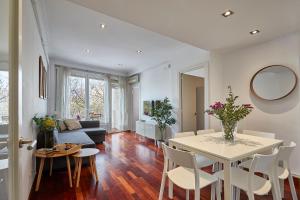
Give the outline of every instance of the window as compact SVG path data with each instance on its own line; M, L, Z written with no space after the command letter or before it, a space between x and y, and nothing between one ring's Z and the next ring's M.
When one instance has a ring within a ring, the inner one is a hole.
M85 82L85 78L73 76L70 76L69 79L69 85L70 91L69 102L70 112L69 114L71 118L75 118L82 119L86 118L86 107Z
M101 80L93 79L89 79L89 118L91 119L98 118L102 116L103 116L104 110L104 90L105 82Z
M69 76L69 115L71 118L75 118L83 120L87 119L90 120L99 120L103 119L104 111L104 97L105 81L99 79L89 78L88 76L84 77L78 76Z
M9 89L8 80L8 71L0 71L0 124L8 124L8 105L9 107L8 94Z

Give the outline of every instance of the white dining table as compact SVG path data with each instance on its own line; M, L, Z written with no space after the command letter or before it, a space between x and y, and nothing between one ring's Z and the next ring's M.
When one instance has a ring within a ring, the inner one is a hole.
M190 151L204 156L214 161L223 163L224 169L224 196L225 200L233 200L233 195L231 191L231 164L237 161L255 154L257 153L264 152L282 144L284 141L276 139L265 138L243 134L236 134L234 142L229 142L225 141L222 132L215 133L211 133L194 136L185 137L179 138L169 139L169 146Z

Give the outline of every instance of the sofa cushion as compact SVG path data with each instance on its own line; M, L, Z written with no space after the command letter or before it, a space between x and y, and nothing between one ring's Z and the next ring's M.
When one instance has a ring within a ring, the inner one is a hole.
M67 126L68 130L74 130L82 128L81 124L79 123L80 122L74 119L67 119L65 120L64 121L65 125Z
M67 130L67 128L63 120L57 120L57 124L59 131L59 132L63 132L63 131Z
M58 134L58 143L67 143L78 144L82 144L84 148L85 147L95 147L95 143L94 142L86 133L79 131L72 131L74 132L62 133Z

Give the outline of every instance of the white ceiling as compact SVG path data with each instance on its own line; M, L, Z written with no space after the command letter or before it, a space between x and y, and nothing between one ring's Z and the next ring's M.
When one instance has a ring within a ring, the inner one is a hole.
M8 0L1 0L0 3L0 61L7 61L8 51L8 23L9 19L8 6Z
M200 0L106 0L69 0L84 6L131 23L136 25L193 45L208 50L224 50L233 49L270 40L277 37L296 31L300 29L300 0ZM221 13L230 8L235 14L227 18L222 17ZM253 36L248 33L255 29L261 29L261 34Z
M44 5L47 22L48 48L50 58L60 59L85 65L102 67L103 68L121 72L124 74L130 74L134 72L139 72L167 61L173 57L178 55L180 51L199 53L199 56L208 52L200 49L161 35L144 29L108 16L101 13L67 1L61 0L46 0ZM102 30L99 25L102 23L106 24L106 28ZM142 50L143 54L138 54L136 50ZM89 49L90 53L83 52L85 49Z

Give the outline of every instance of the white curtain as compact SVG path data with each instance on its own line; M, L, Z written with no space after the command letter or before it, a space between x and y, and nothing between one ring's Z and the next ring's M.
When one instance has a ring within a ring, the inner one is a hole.
M69 112L69 106L68 101L69 93L68 86L69 88L68 78L70 75L70 71L68 68L61 66L57 66L56 69L56 89L55 108L55 112L58 118L68 118Z
M119 106L119 110L117 115L115 116L119 119L116 120L116 128L121 131L123 130L127 130L128 128L128 117L127 94L127 81L125 77L119 77L118 80L119 99L118 106Z

